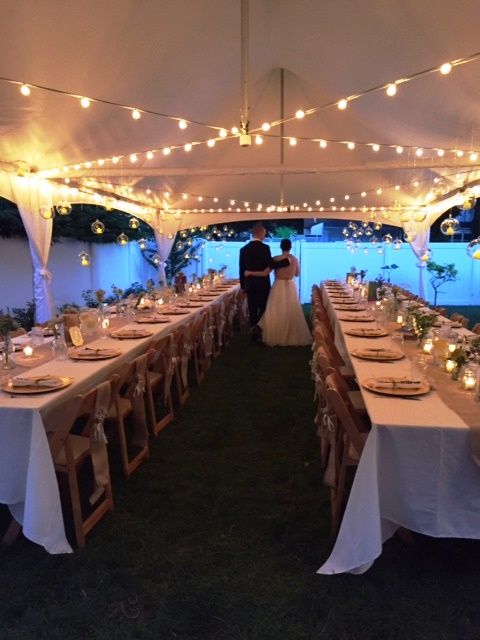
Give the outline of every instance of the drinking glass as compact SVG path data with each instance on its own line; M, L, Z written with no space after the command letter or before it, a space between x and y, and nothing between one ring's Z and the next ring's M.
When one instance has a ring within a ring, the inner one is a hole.
M427 354L420 352L416 352L411 361L411 373L412 377L419 377L422 381L426 381L426 376L428 368L428 361Z
M403 332L399 331L393 331L390 336L391 348L394 350L404 353L404 336Z

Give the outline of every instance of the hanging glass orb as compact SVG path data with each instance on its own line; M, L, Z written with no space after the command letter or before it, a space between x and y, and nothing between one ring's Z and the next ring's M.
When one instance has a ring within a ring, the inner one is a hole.
M382 240L384 244L388 245L392 243L393 239L391 235L391 234L388 233L383 236Z
M130 228L135 230L139 228L140 224L139 220L136 218L135 217L131 217L129 220L129 226Z
M89 254L86 252L82 252L78 254L79 261L81 266L86 267L90 266L91 259Z
M382 227L382 223L379 221L375 221L373 225L373 229L376 231L380 231Z
M447 218L442 221L440 225L440 229L441 233L447 236L453 236L457 230L459 226L459 222L456 218L452 218L450 214Z
M55 205L55 210L57 214L64 216L69 215L72 209L72 205L70 203L66 202L62 202L57 205Z
M192 227L190 230L190 231L192 234L196 232L196 227Z
M355 239L358 237L358 231L356 230L352 232L351 237Z
M359 227L356 231L357 238L358 237L362 237L364 234L364 229L361 227Z
M226 234L229 230L229 229L228 225L224 225L223 228L223 230Z
M183 238L187 238L188 234L186 230L184 230L180 232L180 237Z
M105 226L101 221L97 219L91 225L91 230L94 234L98 235L102 235L105 231Z
M160 262L160 258L159 254L156 253L152 255L151 259L154 264L158 265Z
M377 249L377 254L382 255L383 255L384 251L384 249L382 245L380 245Z
M205 239L210 241L211 239L212 241L212 235L209 233L208 232L205 236Z
M186 242L187 245L191 247L193 243L192 239L190 237Z
M42 218L46 220L52 220L55 216L55 211L52 207L44 206L46 207L42 207L39 209L39 213Z
M420 261L426 265L426 263L430 260L432 255L432 251L428 248L424 248L421 252L419 257Z
M348 228L352 230L356 230L357 228L357 224L355 222L351 221L348 224Z
M405 242L411 243L415 241L417 237L417 233L414 231L410 229L406 229L404 233L403 238Z
M128 244L129 240L128 236L126 234L122 233L117 236L116 241L120 246L124 246Z
M411 219L411 214L409 211L405 210L403 210L400 214L399 219L400 217L400 222L405 223L409 222Z
M369 226L367 226L364 232L365 236L370 237L373 235L373 229Z
M179 241L177 241L176 245L176 249L178 250L182 250L184 245L183 246L183 242Z
M104 207L107 212L111 212L113 209L113 200L111 199L106 199L104 205Z
M361 225L365 230L369 225L369 221L362 221L361 224Z
M477 238L471 241L467 246L467 253L469 257L475 260L480 260L480 237L477 237Z
M399 250L402 248L402 244L403 244L402 240L399 238L395 238L395 239L393 242L393 249L398 251Z
M376 236L373 236L372 238L371 236L370 243L373 247L374 246L378 245L378 238Z
M235 232L234 231L233 229L229 231L228 234L229 237L233 237Z
M350 236L350 232L348 228L346 227L345 226L342 230L342 235L346 238L348 238Z
M148 245L148 242L146 238L142 238L138 240L138 245L139 247L142 251L146 249Z

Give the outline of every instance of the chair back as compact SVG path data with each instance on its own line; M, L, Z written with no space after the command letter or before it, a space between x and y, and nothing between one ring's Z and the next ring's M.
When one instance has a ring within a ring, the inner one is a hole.
M339 390L337 384L335 377L330 373L326 378L326 388L327 401L329 405L333 410L337 416L343 430L348 440L353 446L359 458L362 453L364 445L364 440L356 425L352 415Z

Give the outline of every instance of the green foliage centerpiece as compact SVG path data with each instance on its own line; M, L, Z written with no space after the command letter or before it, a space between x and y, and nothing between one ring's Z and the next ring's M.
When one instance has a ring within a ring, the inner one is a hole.
M13 368L10 358L11 343L10 340L10 332L16 330L19 326L18 324L8 311L5 313L0 310L0 335L2 336L3 342L2 363L3 369L9 369Z
M412 325L414 332L417 337L419 346L421 344L422 340L424 340L429 331L435 323L437 319L437 314L431 312L427 312L418 310L413 310L410 314Z

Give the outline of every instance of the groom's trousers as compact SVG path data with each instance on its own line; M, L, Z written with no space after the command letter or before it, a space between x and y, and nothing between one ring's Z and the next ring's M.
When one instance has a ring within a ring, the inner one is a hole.
M270 281L268 277L266 278L249 276L245 280L245 289L247 297L249 317L250 326L253 327L257 325L265 310L270 289Z

